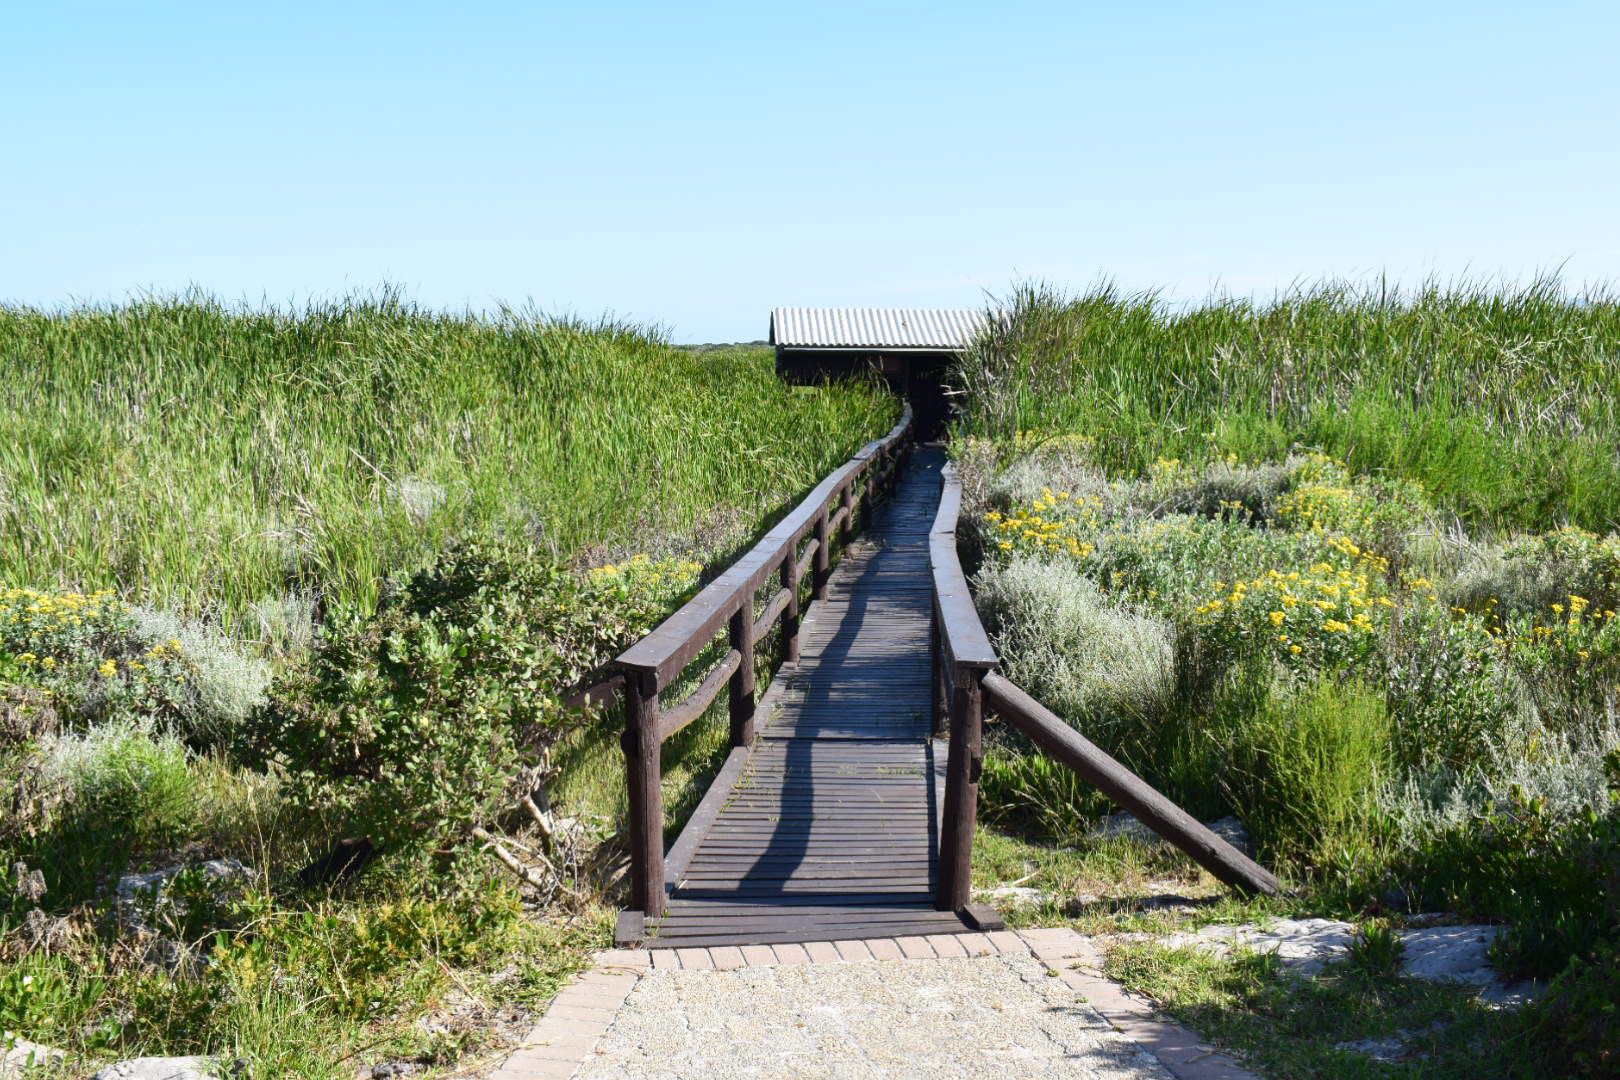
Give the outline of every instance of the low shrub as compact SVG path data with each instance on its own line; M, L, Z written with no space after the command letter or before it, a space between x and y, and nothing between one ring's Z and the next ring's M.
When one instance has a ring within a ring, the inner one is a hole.
M985 754L980 782L982 812L986 823L1011 826L1060 842L1074 842L1080 839L1099 816L1107 811L1109 804L1093 787L1068 768L1043 753L1027 751L1018 740L993 735Z
M1599 535L1570 525L1535 536L1521 537L1506 542L1466 546L1457 558L1459 563L1448 591L1455 605L1504 617L1515 615L1544 616L1555 603L1566 603L1571 593L1588 601L1594 614L1620 607L1620 537Z
M1402 767L1430 772L1444 770L1465 771L1483 763L1516 722L1533 714L1528 692L1481 616L1452 612L1420 595L1413 594L1396 609L1380 642L1382 678L1394 727L1395 758Z
M218 629L166 612L137 607L131 609L132 636L150 649L172 650L184 659L187 670L187 692L182 696L178 726L182 735L197 746L232 747L249 716L266 702L271 678L270 665Z
M0 657L6 657L8 679L49 692L64 723L83 729L114 720L154 724L183 738L194 747L229 747L249 714L264 703L270 678L268 664L222 633L197 621L127 604L107 590L87 594L14 588L0 592Z
M119 874L137 856L170 846L187 836L197 814L197 799L186 748L177 738L129 721L114 721L89 731L50 738L22 759L0 843L46 876L48 907L60 909L95 896L103 883Z
M1212 460L1204 469L1185 469L1176 461L1150 475L1157 509L1211 517L1237 516L1254 523L1268 523L1275 518L1279 500L1289 481L1292 462L1251 464L1239 461L1235 454Z
M1405 942L1388 922L1383 920L1368 920L1357 927L1349 944L1346 959L1347 969L1370 983L1389 983L1399 976L1401 961L1406 949Z
M1549 1054L1544 1063L1560 1077L1613 1077L1620 1069L1620 943L1610 941L1575 959L1553 980L1544 998L1532 1006L1525 1025Z

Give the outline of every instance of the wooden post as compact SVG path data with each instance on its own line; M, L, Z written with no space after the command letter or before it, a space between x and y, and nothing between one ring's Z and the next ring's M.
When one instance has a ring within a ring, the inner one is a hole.
M812 599L817 601L826 599L827 584L830 573L830 531L828 527L829 517L828 511L824 507L815 524L815 536L817 547L814 560L812 584Z
M840 502L841 507L845 510L843 533L846 540L857 530L857 523L855 519L854 500L854 492L855 480L852 476L846 483L842 491Z
M665 909L663 865L663 817L661 787L661 742L658 731L660 706L658 701L656 676L651 672L629 671L626 678L625 695L627 724L623 742L626 758L632 879L630 904L651 920L661 917Z
M882 464L882 452L880 451L877 460L871 463L863 478L863 489L859 504L860 529L864 532L870 528L873 512L873 504L883 478L880 471Z
M798 567L799 563L797 543L789 544L780 571L781 586L788 591L789 597L782 618L780 639L781 638L783 663L797 663L800 658L800 583Z
M729 709L732 747L745 747L752 744L754 736L756 674L754 652L754 630L753 591L748 591L740 598L738 610L732 615L729 626L730 645L741 655L741 660L729 681Z
M983 701L981 683L984 673L979 670L960 666L956 669L951 703L949 751L943 825L941 834L939 891L936 900L936 908L943 911L960 911L971 903L971 860L976 821L978 787L982 763L982 731Z

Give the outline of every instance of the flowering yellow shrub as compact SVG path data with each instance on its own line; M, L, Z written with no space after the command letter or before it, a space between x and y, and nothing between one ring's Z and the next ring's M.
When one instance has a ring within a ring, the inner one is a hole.
M670 557L655 560L645 554L638 554L619 564L605 564L591 568L587 573L591 584L598 587L621 586L627 590L647 590L666 595L683 593L696 583L702 570L702 564L689 560Z
M1095 544L1080 538L1081 532L1098 529L1103 503L1097 498L1044 488L1041 496L1028 506L1017 508L1008 514L990 510L984 517L991 527L998 549L1005 552L1023 550L1033 553L1064 553L1083 560L1095 550Z
M1320 562L1303 571L1270 570L1251 579L1217 584L1217 594L1194 609L1195 621L1212 641L1231 646L1243 643L1262 645L1294 666L1319 666L1352 660L1370 653L1387 624L1386 612L1394 602L1380 592L1381 581L1371 560L1359 558L1347 567Z
M0 592L0 660L8 679L33 685L70 706L93 700L100 712L127 706L145 715L162 716L175 714L188 694L195 669L176 639L147 644L136 637L130 608L109 589L89 593L49 592L25 588L8 588Z

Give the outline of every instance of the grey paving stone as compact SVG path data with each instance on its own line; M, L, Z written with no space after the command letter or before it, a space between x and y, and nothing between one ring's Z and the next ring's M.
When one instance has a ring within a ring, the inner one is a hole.
M644 977L576 1076L581 1080L732 1080L770 1077L854 1080L955 1080L991 1076L1004 1080L1174 1080L1171 1073L1082 1002L1062 980L1050 978L1040 960L1017 955L872 963L805 964L719 971L655 970Z

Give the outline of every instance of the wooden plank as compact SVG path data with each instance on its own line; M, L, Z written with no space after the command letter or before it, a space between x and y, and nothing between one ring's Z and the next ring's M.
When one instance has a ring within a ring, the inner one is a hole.
M946 464L942 471L943 489L929 540L930 562L934 582L942 644L948 657L957 664L988 671L1000 662L979 618L958 558L955 532L961 504L961 489L954 465Z
M784 587L778 590L759 617L753 624L753 635L756 640L764 637L788 608L793 595L788 588Z
M677 881L697 851L699 845L718 816L736 779L746 769L750 755L747 747L738 747L733 749L665 859L665 877L667 881Z
M595 679L590 683L563 696L563 704L566 709L581 709L591 705L606 707L611 705L624 684L624 673L617 671Z
M662 915L665 901L663 873L663 821L659 725L659 705L655 680L642 672L627 675L625 687L627 726L624 742L628 773L629 824L632 863L631 908L651 919Z

